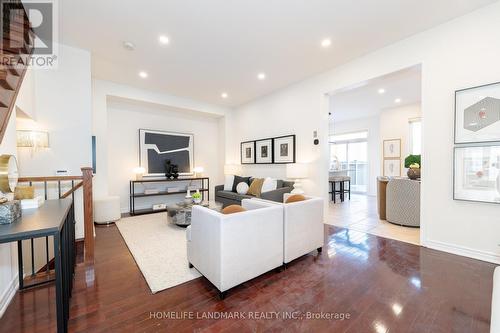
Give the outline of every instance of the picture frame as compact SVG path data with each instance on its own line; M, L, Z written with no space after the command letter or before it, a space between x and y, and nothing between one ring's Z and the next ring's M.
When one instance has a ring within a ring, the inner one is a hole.
M486 145L458 146L454 148L453 196L454 200L462 201L477 202L500 204L500 144L496 145Z
M383 176L388 177L400 177L401 175L401 159L386 159L384 160L383 171Z
M256 158L255 163L258 164L272 164L274 160L274 156L273 151L274 151L273 140L271 137L270 139L266 139L256 140L255 143L255 152Z
M255 164L255 141L245 141L247 142L242 142L240 148L240 152L241 164Z
M192 171L194 166L194 135L190 133L182 133L159 130L139 129L139 165L145 168L146 172L145 177L164 177L166 172L165 165L166 161L170 160L172 164L177 164L180 176L187 176L192 175Z
M275 164L281 164L296 163L296 135L288 135L286 136L282 136L273 138L273 159Z
M387 140L383 140L383 158L386 159L393 158L391 159L401 158L401 139L389 139Z
M477 143L494 142L500 141L500 82L478 86L455 91L454 124L454 143L457 144L469 143L473 144Z

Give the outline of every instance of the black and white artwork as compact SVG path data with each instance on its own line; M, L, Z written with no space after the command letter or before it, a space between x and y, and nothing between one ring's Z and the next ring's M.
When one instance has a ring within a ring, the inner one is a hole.
M246 142L242 142L241 145L241 164L255 164L255 141L250 141Z
M268 164L273 163L273 153L272 155L273 140L271 139L266 139L264 140L260 140L256 141L256 163L259 164Z
M274 138L273 141L274 163L295 163L295 135L289 135L291 136L286 136Z
M480 143L485 142L500 141L500 83L496 83L460 90L455 92L455 144L466 143Z
M454 157L454 200L474 201L490 203L500 203L500 145L494 145L492 146L472 146L456 147Z
M146 169L146 176L165 176L167 161L178 166L179 175L191 175L194 163L194 138L193 134L169 132L155 130L139 129L139 136L140 158L140 165Z
M390 177L397 177L401 176L401 160L399 159L386 159L385 161L384 159L383 172L383 176Z
M389 140L384 140L383 143L383 158L400 158L401 156L401 139L391 139Z

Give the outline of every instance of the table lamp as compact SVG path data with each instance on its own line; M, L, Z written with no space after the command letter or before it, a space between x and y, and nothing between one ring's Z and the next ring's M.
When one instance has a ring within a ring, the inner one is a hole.
M136 181L137 179L138 181L143 179L143 175L145 174L145 168L143 167L137 167L133 169L133 171L136 177Z
M194 176L195 178L199 176L199 174L200 174L204 172L204 168L202 167L196 167L192 170L194 174Z
M308 164L302 163L296 163L292 164L287 164L286 169L286 174L287 178L295 180L294 184L294 188L291 193L294 194L304 194L300 180L303 179L308 178L309 171L308 166Z

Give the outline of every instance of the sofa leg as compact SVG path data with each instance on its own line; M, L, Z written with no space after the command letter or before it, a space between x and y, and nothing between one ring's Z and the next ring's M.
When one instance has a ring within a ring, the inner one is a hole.
M227 294L227 291L221 292L220 290L218 293L218 296L220 300L224 300Z
M288 268L288 263L283 263L283 267L282 265L283 270L289 269Z
M318 247L320 248L317 248L318 253L321 254L322 252L322 247Z
M188 264L189 268L193 268L194 266L189 262Z

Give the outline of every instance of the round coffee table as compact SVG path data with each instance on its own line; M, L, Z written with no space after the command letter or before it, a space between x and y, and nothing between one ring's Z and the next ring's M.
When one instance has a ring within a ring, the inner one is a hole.
M191 221L192 207L198 205L212 209L218 211L222 209L221 203L204 201L199 204L191 203L180 202L172 205L167 206L167 219L168 223L174 224L181 227L186 227L190 225Z

